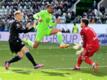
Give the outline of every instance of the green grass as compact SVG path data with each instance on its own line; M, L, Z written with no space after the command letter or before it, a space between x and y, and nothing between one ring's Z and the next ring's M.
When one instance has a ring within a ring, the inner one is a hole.
M11 54L11 53L8 47L8 43L6 42L0 42L0 80L107 80L107 49L106 51L107 47L106 46L102 46L99 52L95 54L92 58L95 62L99 63L100 66L106 66L99 69L99 72L95 73L92 71L90 66L84 63L83 63L81 67L88 67L86 68L82 68L81 71L74 71L69 68L71 68L75 65L77 57L77 55L75 55L75 50L74 50L70 47L71 48L62 49L58 48L58 45L49 43L42 43L39 47L38 49L34 49L30 48L30 50L32 54L38 63L42 63L46 65L41 69L35 70L34 70L31 63L26 59L26 57L20 61L16 63L12 64L10 70L6 71L3 66L4 62L14 56L14 54Z

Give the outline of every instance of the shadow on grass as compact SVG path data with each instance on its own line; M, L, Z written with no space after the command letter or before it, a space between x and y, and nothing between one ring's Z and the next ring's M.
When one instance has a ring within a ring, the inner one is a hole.
M102 77L107 76L107 69L105 68L100 68L98 72L95 72L91 69L83 69L79 72L90 74L91 74L95 76Z
M12 69L13 72L23 74L27 75L31 73L33 71L28 70L16 69Z
M58 72L54 72L42 71L42 73L48 74L50 76L56 76L67 77L64 75L70 75L70 73L64 73Z

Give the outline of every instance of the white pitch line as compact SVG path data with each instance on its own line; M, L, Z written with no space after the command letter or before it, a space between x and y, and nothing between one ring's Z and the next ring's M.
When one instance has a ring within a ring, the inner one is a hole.
M46 50L55 49L60 49L61 51L61 48L56 47L48 48L50 47L46 48L37 48L37 50L48 49ZM10 49L8 48L4 48L0 49L0 51L6 51L4 50L8 51ZM64 48L67 49L72 49L72 47L68 47L70 48ZM34 48L30 48L28 49L32 49Z
M74 68L49 68L47 69L38 69L36 70L42 71L55 70L72 70ZM11 71L11 69L8 71L3 71L1 72L0 70L0 73L9 73L7 74L12 73L13 73L15 72ZM29 69L25 68L27 69L19 68L17 69L29 70L34 71L36 69L32 69L28 68ZM107 66L99 66L99 68L107 68ZM81 67L81 69L87 69L91 67L89 67Z
M40 69L43 70L65 70L74 69L72 68L50 68L46 69ZM87 69L92 67L81 67L81 69ZM99 68L107 68L107 66L99 66Z

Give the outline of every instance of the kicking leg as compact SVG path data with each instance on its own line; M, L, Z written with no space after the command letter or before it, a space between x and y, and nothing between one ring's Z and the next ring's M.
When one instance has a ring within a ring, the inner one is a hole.
M28 48L27 47L23 47L22 49L23 53L25 53L26 56L29 61L31 62L35 69L40 68L44 66L43 64L37 64L34 59L32 55L30 53Z
M56 34L57 35L58 43L60 44L60 48L66 48L70 46L68 44L64 44L63 40L63 36L61 30L55 29L54 28L51 32L51 36L52 35Z
M30 47L37 48L39 46L39 42L38 41L32 42L31 40L27 39L23 39L23 43L24 42L30 46Z

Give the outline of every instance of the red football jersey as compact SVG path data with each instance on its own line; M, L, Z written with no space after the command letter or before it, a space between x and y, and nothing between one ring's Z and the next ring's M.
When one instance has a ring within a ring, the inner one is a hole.
M83 27L80 33L81 36L83 40L83 47L94 46L98 46L99 45L99 41L97 37L97 35L93 29L89 27Z

